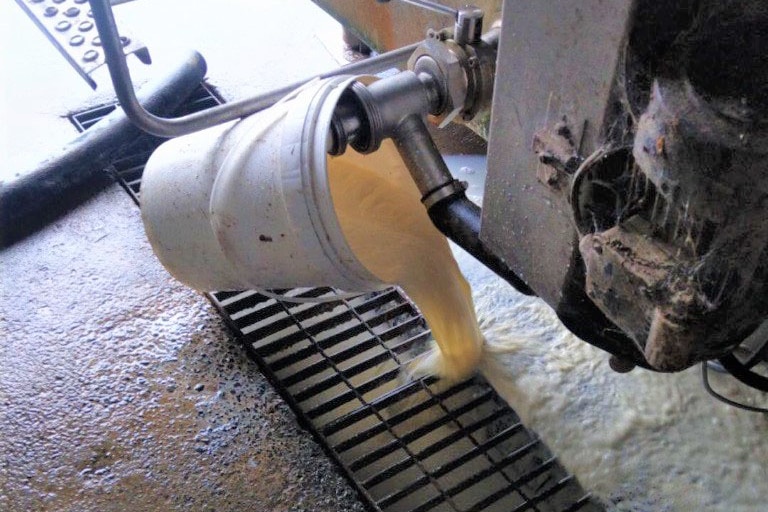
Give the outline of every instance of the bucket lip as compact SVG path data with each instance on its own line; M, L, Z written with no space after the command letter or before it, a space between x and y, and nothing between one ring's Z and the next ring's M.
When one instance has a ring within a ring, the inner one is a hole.
M342 75L322 81L322 85L313 90L308 102L296 101L291 106L291 111L303 114L300 149L292 158L298 157L298 162L294 162L301 171L301 178L304 185L304 190L311 194L312 201L305 201L308 215L320 246L337 272L347 283L341 288L348 291L370 291L382 289L389 286L367 269L358 259L346 240L335 210L327 170L327 138L334 110L341 96L353 82L360 81L367 84L376 81L378 77L367 75Z

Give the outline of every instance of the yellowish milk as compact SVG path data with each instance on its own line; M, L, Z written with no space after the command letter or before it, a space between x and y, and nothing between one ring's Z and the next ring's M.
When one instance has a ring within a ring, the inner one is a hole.
M433 225L420 201L420 196L402 160L391 142L386 141L380 150L370 155L360 155L349 149L344 156L328 159L328 171L331 193L342 230L351 248L362 264L382 281L400 286L418 306L431 329L440 351L427 354L413 369L417 374L434 373L454 381L470 376L478 366L482 355L483 339L477 323L470 287L461 273L445 238Z

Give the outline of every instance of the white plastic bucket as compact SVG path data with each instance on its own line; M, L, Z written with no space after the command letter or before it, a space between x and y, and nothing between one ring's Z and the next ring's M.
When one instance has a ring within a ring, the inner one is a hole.
M370 291L386 286L360 263L346 242L334 209L328 183L326 150L331 116L341 94L358 77L342 76L319 81L305 88L295 97L238 122L216 127L166 142L153 153L145 168L141 190L142 216L148 237L157 256L172 275L189 286L201 290L219 290L329 286L349 291Z

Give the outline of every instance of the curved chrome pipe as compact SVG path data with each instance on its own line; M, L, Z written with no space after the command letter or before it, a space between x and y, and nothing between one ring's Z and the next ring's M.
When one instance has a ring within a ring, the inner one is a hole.
M200 112L176 118L166 118L157 116L144 109L137 100L109 0L90 0L93 16L102 44L113 85L121 106L130 120L142 130L156 136L170 138L195 132L216 125L244 117L269 107L287 94L310 80L318 78L327 78L343 74L349 75L376 73L404 63L417 47L417 43L368 59L354 63L300 82L291 84L265 94L225 104Z

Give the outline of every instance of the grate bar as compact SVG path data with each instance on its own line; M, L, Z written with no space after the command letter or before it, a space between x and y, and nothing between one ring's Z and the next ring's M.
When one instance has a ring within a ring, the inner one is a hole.
M519 424L515 424L480 445L474 447L463 455L452 461L443 465L432 472L432 477L437 478L441 477L457 469L471 460L482 455L489 449L509 439L524 428ZM390 505L402 499L430 482L426 475L421 477L398 492L388 496L378 503L385 509ZM511 460L524 456L529 451L539 444L539 440L535 439L506 456Z
M380 340L387 341L421 325L420 319L416 318L412 318L398 325L379 335L370 337L356 345L331 356L327 359L323 359L287 377L283 381L286 386L292 386L317 374L329 368L334 364L339 364L380 344ZM403 343L397 346L398 349L407 344L408 346L422 340L430 334L426 332L408 339ZM356 335L366 330L364 325L358 324L355 330L360 331L353 334Z
M280 371L291 366L307 359L317 353L317 347L313 346L309 346L286 355L272 362L271 366L274 371ZM360 325L355 325L333 336L317 342L318 346L325 350L329 349L354 337L365 332L365 328ZM271 345L276 345L277 341L265 346L270 348L266 351L262 351L260 346L257 349L259 355L265 358L276 352ZM302 339L307 339L306 333L302 333ZM281 350L286 349L287 345L279 349Z
M282 340L258 347L260 354L264 357L269 357L284 349L287 345L286 340ZM382 296L377 296L357 307L364 311L378 307L392 300ZM319 327L311 326L301 329L313 336L322 332ZM339 324L347 321L353 318L354 314L353 309L340 314L345 318ZM248 333L258 341L258 333L252 332ZM273 309L273 306L268 306L273 314L278 314L277 310ZM329 319L329 323L325 324L328 327L335 327ZM288 316L286 319L289 323L294 323ZM382 324L387 319L383 318L379 320ZM299 339L305 339L307 336L300 336ZM279 309L280 304L275 304ZM336 303L337 307L342 303Z
M378 365L392 359L388 353L383 352L349 368L338 373L336 373L321 381L295 394L295 399L299 402L305 401L322 392L332 388L348 379L353 377L373 368Z
M519 491L520 487L526 483L554 468L556 461L552 458L542 463L538 467L519 478L511 482L502 489L480 501L471 507L467 512L481 512L494 503L498 501L514 491ZM528 509L532 503L533 499L529 498L524 505L526 507L515 509L516 511Z
M247 292L244 294L238 294L229 299L228 304L224 307L226 312L230 314L230 318L234 319L234 315L236 315L238 311L243 311L255 308L260 305L263 305L274 299L272 299L256 292Z
M316 341L316 346L310 346L287 355L271 363L273 371L279 371L306 359L316 353L318 349L327 350L368 330L365 324L360 323L325 339ZM407 331L404 327L396 326L378 335L373 332L374 338L378 337L380 346L382 341L388 341ZM263 358L286 348L282 340L256 349ZM386 317L382 316L369 321L369 325L377 326L386 322ZM312 335L310 327L296 334L302 334L301 339L307 339L306 333ZM323 359L327 365L331 363L328 359ZM263 347L273 347L262 352ZM350 321L354 315L350 312ZM291 335L289 339L294 339Z
M220 291L213 294L220 307L224 309L228 313L231 311L228 306L242 300L245 300L250 297L258 297L263 300L267 300L267 297L263 296L252 290L246 291Z
M244 326L261 321L282 311L283 307L294 308L303 304L295 302L285 303L257 294L263 298L263 302L274 301L272 304L263 308L250 311L246 308L240 307L240 312L234 312L230 314L233 320L237 320ZM296 295L295 298L308 299L317 298L328 292L328 287L308 290ZM315 307L332 306L336 303L330 302L318 302ZM286 290L273 290L273 293L284 294ZM255 320L249 320L252 315L256 315Z
M532 450L535 446L539 444L538 440L535 440L508 455L499 462L497 466L492 466L478 473L446 490L445 495L441 495L427 501L417 508L412 510L412 512L426 512L444 501L448 497L454 497L473 486L481 482L487 478L520 458ZM515 480L514 486L518 487L545 472L547 468L542 468L541 466Z
M322 435L328 437L356 423L373 414L376 409L382 409L408 397L422 390L420 382L416 381L412 381L383 395L363 406L345 415L335 419L327 424L322 429Z
M233 315L233 318L240 329L256 338L266 337L276 333L297 323L326 313L338 307L338 304L330 302L316 304L311 307L296 313L295 318L287 317L282 318L259 328L255 328L251 329L252 326L282 312L284 307L282 303L276 301L276 303L265 307L238 318Z
M542 502L553 496L562 490L569 484L574 481L574 477L572 475L568 475L546 490L529 499L527 502L522 504L511 512L520 512L529 509L537 503ZM555 468L556 460L554 457L544 464L548 464L550 468ZM538 471L541 468L537 468Z
M430 396L425 400L416 404L393 416L386 422L388 424L380 423L372 427L353 436L335 447L338 452L342 453L386 431L388 426L393 427L398 425L414 417L420 413L436 405L438 401L452 397L470 386L460 384L447 390L438 396Z
M475 422L461 430L455 432L423 449L415 455L419 460L425 460L435 454L464 438L467 434L475 432L511 414L511 411L504 409L500 409L495 411L489 416ZM406 458L390 466L362 483L365 488L369 489L381 483L412 466L416 462L411 458Z
M355 390L350 390L332 399L327 402L307 411L306 414L311 419L315 419L351 401L360 395L364 395L383 384L396 378L400 372L400 368L395 368L378 376L373 378L357 387Z
M296 401L302 402L345 381L392 359L391 354L386 350L344 370L338 372L295 394ZM343 355L340 353L335 356L326 356L327 367L336 366L352 358L380 345L376 339L370 339L369 343L363 342L344 351L343 357L336 357ZM409 349L416 337L398 343L389 349L397 353Z
M369 465L375 461L397 450L401 443L408 444L424 436L440 427L454 420L454 418L466 413L488 401L491 393L487 392L481 396L472 400L456 410L452 411L455 415L445 415L405 434L401 438L398 442L393 441L352 462L350 466L355 472Z

